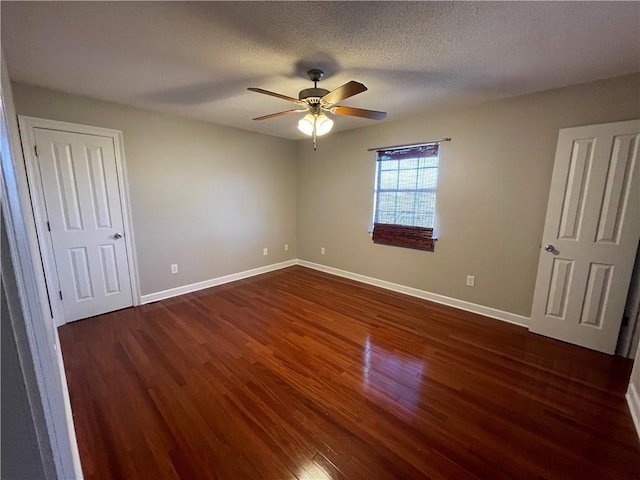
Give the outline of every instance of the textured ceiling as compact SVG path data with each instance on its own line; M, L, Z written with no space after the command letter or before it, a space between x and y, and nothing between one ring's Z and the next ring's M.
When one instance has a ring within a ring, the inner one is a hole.
M342 105L388 111L387 123L413 114L474 105L496 99L640 71L640 2L151 2L0 2L2 46L12 79L161 112L176 114L286 138L303 138L296 128L297 115L252 122L253 117L296 107L286 101L247 91L246 87L258 87L296 97L299 90L312 86L305 73L310 67L321 67L327 74L319 86L331 90L352 79L364 83L370 90L344 101ZM337 116L334 131L365 127L375 121Z

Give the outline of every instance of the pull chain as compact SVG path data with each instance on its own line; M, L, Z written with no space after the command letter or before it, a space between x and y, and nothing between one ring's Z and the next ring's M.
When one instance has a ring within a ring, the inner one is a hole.
M314 151L318 150L317 149L317 144L316 127L317 117L314 116L313 135L313 141Z

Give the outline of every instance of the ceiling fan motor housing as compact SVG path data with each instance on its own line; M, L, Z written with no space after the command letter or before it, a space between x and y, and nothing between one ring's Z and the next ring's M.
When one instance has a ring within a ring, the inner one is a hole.
M299 100L309 100L313 103L318 103L313 101L316 97L318 100L325 95L330 91L322 88L308 88L300 91L299 94Z

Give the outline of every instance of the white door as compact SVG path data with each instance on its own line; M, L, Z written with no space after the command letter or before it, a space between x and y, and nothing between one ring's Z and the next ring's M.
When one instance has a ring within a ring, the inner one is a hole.
M76 320L131 306L133 299L125 241L121 199L119 190L113 139L99 136L36 128L35 133L37 157L58 279L66 321Z
M640 120L565 129L560 130L553 173L532 310L530 331L611 354L615 351L640 234L640 176L638 162Z

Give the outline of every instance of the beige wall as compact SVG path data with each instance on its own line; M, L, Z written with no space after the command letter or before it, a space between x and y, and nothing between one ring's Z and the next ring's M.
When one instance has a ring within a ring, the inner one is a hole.
M313 152L310 141L298 141L298 256L302 259L525 316L530 314L540 246L558 132L560 128L627 120L640 117L640 75L624 77L512 98L453 113L431 114L397 122L392 117L374 126L319 138L318 152ZM367 231L372 215L375 154L366 150L370 147L417 142L451 136L453 141L442 144L437 203L439 240L433 253L373 244ZM476 275L476 287L465 287L466 275ZM375 96L370 96L368 104L375 109ZM322 246L326 247L326 256L319 255Z
M142 294L148 294L262 266L296 258L296 154L294 142L183 118L152 113L111 103L16 83L13 88L17 114L123 130L129 188ZM170 274L170 266L173 262L179 264L180 274ZM264 247L269 247L269 255L265 257L262 252ZM285 242L290 246L287 252L283 249Z
M313 152L310 140L294 142L200 122L148 112L111 103L14 83L15 104L19 114L123 130L142 293L147 294L298 257L299 258L521 315L529 316L558 129L566 127L640 118L640 75L629 76L508 99L461 111L394 122L392 116L378 125L319 138L319 151ZM368 147L413 142L451 136L454 141L443 144L438 189L438 242L433 253L372 244L367 230L371 221L375 160ZM465 287L467 274L476 276L476 287ZM170 275L169 264L179 263L180 274ZM262 247L269 247L269 257L262 257ZM323 245L327 255L319 255Z
M15 276L9 253L6 247L4 222L0 222L3 246L2 253L3 261L2 282L0 282L0 313L2 320L0 324L1 361L0 390L0 408L3 426L0 430L0 470L5 479L44 479L46 470L50 474L54 473L52 451L43 441L42 447L47 451L42 451L37 441L38 421L45 422L41 406L34 405L35 413L30 407L28 375L35 380L34 366L26 354L21 357L16 338L16 325L23 325L24 319L19 311L12 311L9 306L11 292L6 291L4 282L7 276ZM46 430L40 426L41 432ZM13 292L16 297L19 293ZM23 373L28 369L29 373ZM16 298L16 303L20 301Z

